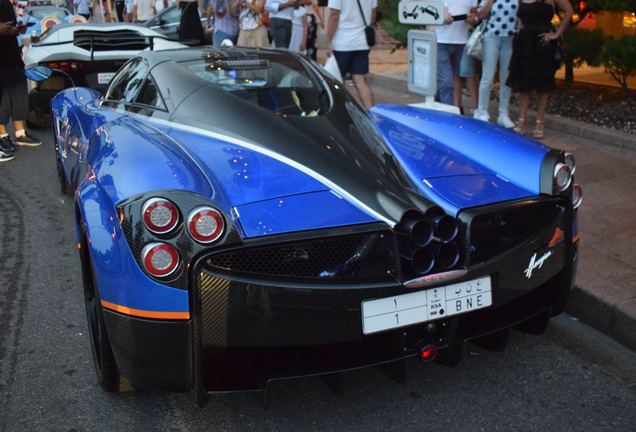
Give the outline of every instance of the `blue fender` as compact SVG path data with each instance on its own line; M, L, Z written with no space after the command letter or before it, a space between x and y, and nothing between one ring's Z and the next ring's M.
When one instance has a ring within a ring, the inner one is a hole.
M550 148L504 128L467 117L401 105L378 105L371 110L371 118L408 173L424 195L436 202L452 214L463 208L489 204L495 202L540 195L540 174L543 160Z
M94 276L101 300L118 305L143 311L189 313L188 291L160 284L149 278L142 270L133 257L117 217L115 206L109 195L95 178L90 178L81 185L76 194L76 202L78 217L78 232L84 231L92 263Z

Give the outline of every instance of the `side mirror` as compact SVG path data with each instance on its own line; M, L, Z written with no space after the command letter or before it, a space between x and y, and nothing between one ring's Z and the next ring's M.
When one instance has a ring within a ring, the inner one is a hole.
M25 69L25 75L29 80L39 82L45 81L47 79L51 76L53 72L51 68L44 66L33 66Z

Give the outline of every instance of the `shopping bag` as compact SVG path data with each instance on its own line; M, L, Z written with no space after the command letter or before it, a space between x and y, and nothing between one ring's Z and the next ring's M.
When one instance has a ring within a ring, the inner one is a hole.
M332 55L328 57L326 62L324 66L324 69L336 79L342 83L342 76L339 69L335 56L332 53Z

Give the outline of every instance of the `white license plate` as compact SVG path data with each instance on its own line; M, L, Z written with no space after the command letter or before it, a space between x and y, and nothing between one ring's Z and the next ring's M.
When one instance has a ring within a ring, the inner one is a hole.
M115 73L114 72L110 72L108 73L99 73L97 74L97 78L98 84L102 85L109 84L112 79L115 75Z
M434 320L485 308L492 305L492 292L490 275L472 280L396 296L373 300L366 300L361 303L363 333L368 334Z

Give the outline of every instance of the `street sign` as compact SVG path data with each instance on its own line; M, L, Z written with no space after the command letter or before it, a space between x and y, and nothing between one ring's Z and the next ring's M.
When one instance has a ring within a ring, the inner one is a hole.
M407 37L408 43L408 89L410 92L426 96L435 96L437 89L436 77L437 61L436 36L434 32L418 30L409 30Z
M437 91L437 45L435 32L418 30L409 30L407 37L408 45L408 77L407 86L409 91L413 93L425 96L425 103L411 104L413 106L459 114L459 110L456 106L439 103L433 100Z
M443 0L404 0L399 2L398 7L398 12L399 22L403 24L428 25L443 25L447 14L447 9Z

